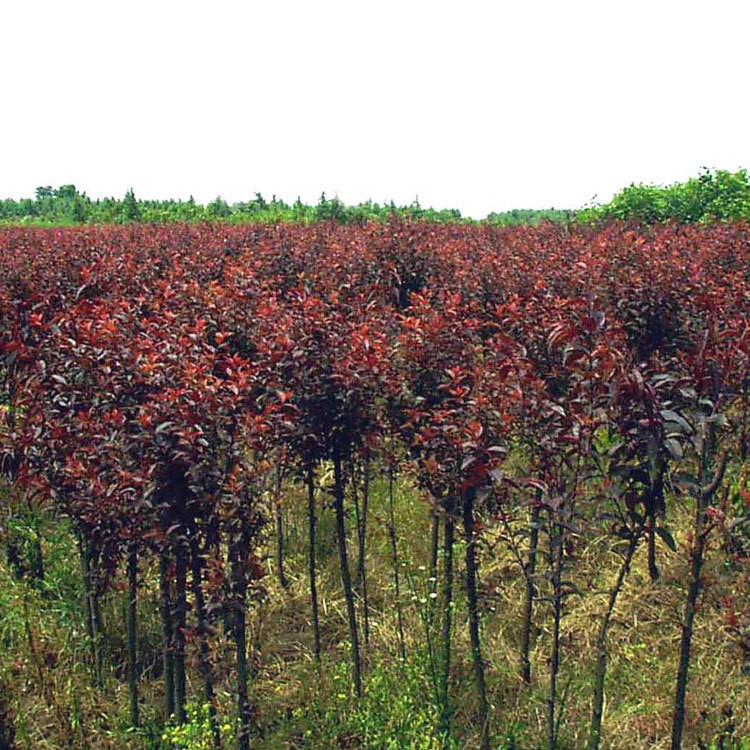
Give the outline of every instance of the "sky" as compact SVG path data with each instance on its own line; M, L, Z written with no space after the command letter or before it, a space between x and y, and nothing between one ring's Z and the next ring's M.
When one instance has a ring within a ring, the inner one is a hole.
M742 1L602 0L513 1L331 0L176 0L5 0L0 9L0 198L33 197L36 186L73 184L93 198L121 196L132 186L137 197L240 201L256 195L316 203L322 192L352 204L368 200L457 209L474 218L513 208L577 208L606 200L630 183L668 184L698 175L702 169L750 168L750 59L747 53L750 4Z

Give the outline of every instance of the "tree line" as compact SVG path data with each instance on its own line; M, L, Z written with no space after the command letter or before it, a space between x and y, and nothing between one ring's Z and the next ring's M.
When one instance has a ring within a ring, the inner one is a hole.
M462 221L461 212L455 209L435 209L422 207L417 200L406 206L398 206L392 202L382 204L370 201L351 206L347 205L337 197L328 197L324 192L317 203L313 205L303 203L299 198L290 204L274 195L268 200L259 192L250 200L230 203L219 196L204 206L191 197L186 200L149 200L136 197L132 188L121 198L93 199L72 184L55 187L37 187L34 198L0 200L0 223L11 224L19 223L60 225L195 222L218 221L239 223L256 222L268 223L285 222L309 223L323 221L333 221L339 223L362 223L368 221L384 221L393 215L406 219L439 222Z

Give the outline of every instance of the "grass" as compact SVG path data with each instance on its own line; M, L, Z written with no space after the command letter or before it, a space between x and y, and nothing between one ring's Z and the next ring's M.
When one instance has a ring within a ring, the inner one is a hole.
M397 519L402 555L402 601L406 625L407 663L400 663L386 522L386 484L373 481L368 564L371 612L371 643L364 651L366 692L359 703L350 696L347 628L336 555L332 514L324 509L319 523L320 601L324 652L321 684L315 678L306 571L305 495L301 488L289 484L285 496L287 590L282 590L271 569L256 597L250 621L256 729L252 747L266 750L362 747L377 750L438 750L442 743L435 731L437 709L424 624L430 602L427 566L429 537L428 504L406 483L397 492ZM66 524L40 511L23 511L9 497L1 522L5 549L10 538L40 534L45 564L45 584L36 588L14 576L4 557L0 563L0 697L15 720L16 746L25 750L200 748L201 704L195 703L193 739L165 732L162 712L155 569L144 565L139 627L144 729L134 733L128 729L122 590L113 590L103 600L109 669L102 690L93 687L88 660L77 549ZM602 747L613 750L669 748L672 704L683 602L688 570L684 541L690 513L677 509L670 520L678 550L659 549L660 580L650 582L644 549L640 549L618 602L610 633L610 654ZM519 678L518 645L524 585L511 555L501 543L481 551L483 637L495 748L534 750L543 746L549 643L549 605L538 602L530 686ZM693 648L685 747L743 750L750 735L750 678L742 672L741 654L725 629L722 600L737 584L715 546L708 555ZM581 594L568 598L563 623L563 657L560 682L564 697L559 749L584 747L590 718L595 633L619 556L604 536L575 549L571 576ZM456 662L450 690L455 709L451 750L478 748L477 710L459 565L456 591L454 651ZM231 653L220 629L215 639L220 711L226 735L232 735ZM191 692L196 702L199 692L197 670L191 669Z

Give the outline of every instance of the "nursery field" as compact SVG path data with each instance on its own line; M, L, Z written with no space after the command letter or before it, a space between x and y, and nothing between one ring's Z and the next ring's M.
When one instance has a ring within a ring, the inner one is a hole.
M368 748L374 750L750 748L750 225L744 222L511 226L418 222L395 216L379 223L191 224L0 228L0 749Z

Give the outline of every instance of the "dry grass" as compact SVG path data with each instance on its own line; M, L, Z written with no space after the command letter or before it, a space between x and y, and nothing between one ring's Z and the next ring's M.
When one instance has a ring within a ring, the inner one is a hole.
M645 549L638 550L629 579L619 598L610 632L610 653L602 747L617 750L669 747L675 676L688 569L684 530L689 524L689 513L680 510L670 522L679 545L676 554L662 546L659 550L660 580L649 580ZM542 602L537 605L537 630L532 657L534 676L530 687L520 681L518 665L518 642L524 584L511 555L497 544L494 557L482 560L482 577L494 590L485 598L484 641L494 729L499 738L512 734L518 748L537 748L543 746L549 648L549 607ZM732 724L735 738L750 737L750 679L741 671L741 654L727 633L720 599L731 591L733 578L726 569L722 552L714 548L708 557L693 643L685 747L709 746ZM606 594L615 577L620 558L607 537L582 546L573 563L573 578L583 593L567 600L563 625L563 659L560 685L568 686L559 747L584 747L590 719L596 632L606 603ZM294 579L291 594L284 597L274 590L259 629L264 668L257 693L266 712L289 712L311 697L312 666L306 578L302 575ZM373 607L370 654L387 654L396 670L398 649L394 599L383 525L373 517L369 564ZM452 692L456 704L455 727L465 749L477 747L476 711L466 618L459 591L454 646L456 660ZM425 503L408 491L399 503L401 536L416 541L406 552L406 568L418 585L424 585L429 530ZM329 556L323 571L327 652L330 661L347 659L345 615L334 555ZM402 598L407 626L407 650L413 654L424 646L424 629L405 581ZM292 546L292 560L303 550ZM323 695L331 687L323 680Z
M321 546L319 587L324 651L323 682L317 683L313 661L307 578L303 492L291 486L286 496L288 589L282 591L273 572L265 579L266 592L250 618L255 674L252 687L260 733L253 747L275 750L308 747L299 721L301 707L326 706L341 693L341 666L348 661L348 637L331 521L324 511L319 528ZM3 626L6 649L0 662L16 707L19 747L45 749L153 747L153 741L126 733L127 693L120 667L109 676L105 690L93 689L89 670L82 665L83 619L74 631L75 606L65 611L32 593L32 628L37 654L32 655L20 621L24 588L0 565L1 603L13 621ZM678 510L669 521L679 545L676 554L662 546L659 551L660 580L649 581L644 548L637 553L631 574L619 598L610 633L610 654L602 747L611 750L668 749L681 618L688 571L684 537L690 514ZM512 556L502 544L496 544L492 557L485 551L482 558L484 651L497 747L533 749L543 747L550 627L549 606L537 603L532 685L524 685L519 676L518 649L524 585ZM738 586L721 551L713 547L708 556L693 643L685 747L710 747L731 724L735 739L750 737L750 677L741 671L741 652L726 632L721 599ZM565 697L559 749L584 747L590 718L596 630L620 559L608 538L580 543L572 563L572 578L582 593L568 598L563 621L563 656L560 681ZM385 520L385 484L374 482L367 572L371 594L371 642L365 650L365 676L399 669L396 612ZM398 499L398 523L403 557L402 594L409 659L425 651L424 626L419 614L425 607L429 528L427 505L409 486L403 486ZM456 709L454 726L459 748L477 748L476 708L464 600L458 585L454 645L455 669L451 690ZM161 700L158 661L151 661L142 684L146 723L159 724ZM154 586L142 592L142 646L157 656L158 632ZM121 596L112 596L105 610L115 662L122 659ZM231 676L231 653L220 642L217 656L223 673ZM229 710L232 688L229 679L220 685L221 703ZM341 735L339 746L361 747L356 737ZM39 690L42 679L51 690ZM351 545L352 565L357 545Z

